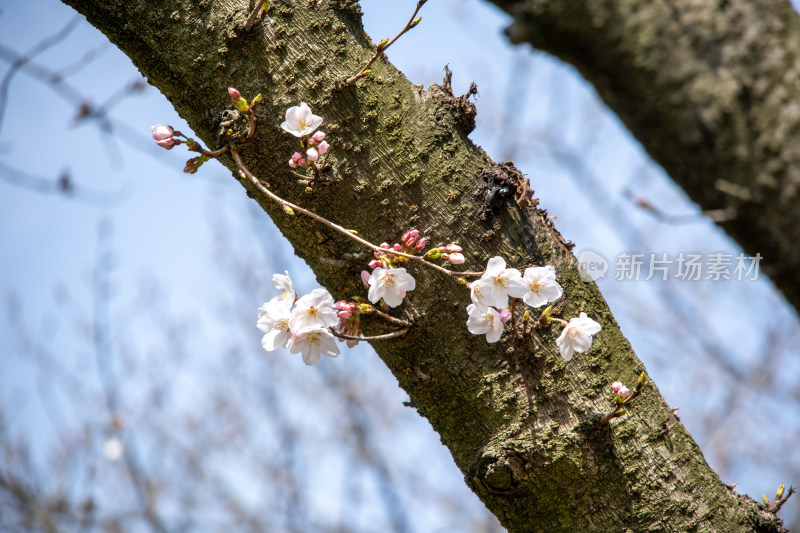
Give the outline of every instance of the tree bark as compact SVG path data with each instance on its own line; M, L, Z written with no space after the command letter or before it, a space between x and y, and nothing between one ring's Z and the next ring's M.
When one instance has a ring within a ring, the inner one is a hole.
M671 411L654 386L648 387L626 416L601 429L597 422L613 405L609 384L617 379L632 384L644 367L635 356L594 284L581 282L571 250L540 209L520 207L485 183L516 180L511 166L496 165L467 138L471 125L471 107L438 85L422 91L382 58L372 66L373 74L348 87L343 81L360 69L376 49L362 30L359 4L352 0L273 2L267 20L245 33L246 1L167 2L151 0L67 0L124 51L211 148L219 148L221 115L231 107L226 87L236 87L247 98L263 93L255 138L238 147L246 163L277 194L333 220L374 242L398 240L405 230L416 226L432 244L460 243L471 270L481 270L492 255L503 255L512 267L553 263L565 292L561 316L569 319L583 310L603 325L590 351L565 364L555 347L556 327L542 330L535 340L517 341L508 332L498 344L487 344L484 337L469 334L465 325L469 291L443 274L410 264L418 288L409 295L421 317L406 336L374 344L377 352L448 447L467 482L509 531L676 531L784 531L779 520L750 499L731 492L706 463L698 447L680 424L665 434L662 426ZM372 256L360 245L301 215L289 216L238 175L230 157L220 159L271 217L324 285L338 298L365 294L358 275ZM331 182L306 195L285 164L298 142L278 128L286 108L305 100L324 119L332 156ZM367 334L384 332L378 323L367 323Z
M762 268L795 308L800 310L800 201L800 105L800 84L800 19L787 0L666 0L653 2L642 0L600 0L579 3L550 0L490 0L514 17L507 33L513 43L527 42L574 65L592 84L650 154L703 210L732 209L735 218L719 224L750 255L762 254Z

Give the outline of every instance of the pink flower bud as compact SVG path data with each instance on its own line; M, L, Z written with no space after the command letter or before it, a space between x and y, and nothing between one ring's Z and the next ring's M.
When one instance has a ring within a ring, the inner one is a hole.
M307 149L306 154L309 160L312 161L317 161L319 157L319 155L318 151L314 148L311 148Z
M307 162L304 158L299 158L301 159L297 160L297 164L300 166L306 166Z
M326 135L325 133L321 131L317 131L311 138L313 140L317 143L321 142L325 139Z
M304 157L303 156L302 153L296 152L292 155L291 159L297 162Z
M399 243L395 243L392 248L396 251L401 251L402 247Z
M388 243L386 242L384 242L380 244L379 247L383 249L389 249L390 247Z
M236 89L229 86L228 91L228 92L230 96L233 103L235 104L240 100L241 96L240 92Z
M326 141L322 141L318 144L317 148L320 155L324 155L328 150L329 149L329 145Z
M460 253L450 253L452 254L448 254L447 259L453 264L462 264L466 261L465 260L464 256Z
M348 302L344 300L338 300L340 301L336 301L333 305L332 308L338 311L343 309L347 307Z
M630 394L630 390L626 387L623 385L617 392L617 393L620 397L624 399L628 397Z
M368 265L369 267L373 269L378 267L381 266L381 262L377 259L373 259L375 260L370 261ZM367 271L362 271L365 272Z
M417 243L415 247L415 252L418 252L422 250L426 245L426 238L421 238Z
M451 243L446 246L445 246L443 250L449 252L453 253L453 252L457 253L462 252L462 248L460 246Z
M504 309L500 310L500 315L499 315L501 322L505 323L506 322L510 319L512 314L510 310L506 308L507 309Z
M298 168L298 164L297 163L294 159L290 159L288 162L289 166L292 168Z
M617 381L618 382L613 382L611 385L611 389L616 393L624 386L622 383Z
M361 274L361 280L365 288L369 288L369 284L368 281L370 277L370 273L366 270L362 270L360 276ZM374 268L380 265L380 261L371 261L369 267ZM377 262L378 264L374 266L373 267L372 263Z
M174 134L174 129L170 126L162 124L160 124L151 127L152 136L154 140L158 141L162 141L171 138Z
M348 310L342 310L338 312L337 313L337 317L341 318L346 320L352 318L353 315L351 310L347 309Z
M155 143L159 146L169 150L171 149L176 145L181 143L177 140L173 138L168 138L161 140L159 140Z

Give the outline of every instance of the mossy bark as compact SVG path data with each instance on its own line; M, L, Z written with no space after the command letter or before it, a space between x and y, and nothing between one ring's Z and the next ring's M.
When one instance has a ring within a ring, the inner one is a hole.
M574 65L592 84L652 156L702 209L730 209L736 216L719 224L749 255L763 255L762 269L796 309L800 309L800 210L800 83L800 18L787 0L665 0L595 0L584 2L566 2L555 0L490 0L514 17L507 33L513 43L527 42Z
M150 0L68 0L119 47L164 94L207 145L217 149L220 117L231 104L225 89L233 85L248 97L263 93L255 139L239 147L245 162L278 194L334 220L374 242L396 241L407 228L416 227L433 243L457 242L464 247L468 266L479 270L492 255L501 254L513 266L555 264L565 295L561 316L572 317L584 310L603 325L590 351L565 364L555 348L556 328L542 330L535 341L516 342L508 333L497 345L466 332L468 290L438 272L410 265L418 286L410 296L422 317L408 335L374 346L422 416L426 417L449 449L469 485L509 531L726 531L782 531L780 521L748 498L734 494L722 484L680 424L664 434L663 423L671 412L654 385L647 388L627 416L602 429L596 421L613 406L608 384L615 379L632 384L643 369L594 284L580 282L573 255L542 210L518 207L513 201L479 188L487 178L508 176L509 167L498 167L468 139L469 107L442 88L418 89L384 59L375 62L372 75L349 87L342 82L362 66L375 49L362 30L358 2L346 0L271 2L270 19L245 33L246 1L169 2ZM360 245L305 217L287 215L242 179L246 192L259 202L328 289L338 298L364 294L358 276L371 256ZM332 148L333 182L306 195L285 164L298 141L278 129L285 109L304 100L323 118ZM381 332L380 324L366 322L372 333ZM231 159L223 156L222 163L234 170Z

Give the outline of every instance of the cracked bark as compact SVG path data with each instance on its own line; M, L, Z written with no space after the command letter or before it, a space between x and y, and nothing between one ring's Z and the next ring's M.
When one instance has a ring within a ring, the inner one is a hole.
M334 220L376 243L397 238L414 225L433 243L459 242L464 248L468 266L479 270L493 254L503 255L512 266L553 263L565 292L562 316L571 317L584 310L604 326L592 349L565 365L555 348L556 328L542 331L537 343L513 343L510 334L493 346L465 329L468 291L436 271L410 266L418 282L412 298L422 317L406 336L374 345L418 410L440 435L471 487L509 531L783 531L779 520L748 498L734 494L722 484L682 425L661 432L671 411L652 385L627 415L598 436L597 420L612 407L608 383L620 379L632 384L644 368L623 336L595 285L581 283L569 248L541 210L518 207L512 197L496 196L482 181L513 179L513 166L495 166L484 152L469 141L469 106L437 85L423 92L383 59L374 63L372 75L349 87L343 81L357 71L375 50L361 28L359 4L351 0L329 0L321 4L272 2L269 20L244 33L248 3L229 0L197 3L144 0L68 0L119 47L164 94L210 148L218 148L219 125L230 103L225 87L234 86L249 98L263 92L255 139L238 148L246 164L278 194ZM370 257L357 244L302 216L291 217L262 197L245 179L239 182L258 201L327 288L338 298L363 293L358 274ZM304 100L326 121L335 181L306 196L285 163L297 143L278 128L286 108ZM382 333L378 322L366 323L365 334ZM226 154L220 161L233 171L233 162Z
M738 214L733 220L718 224L750 255L763 254L763 270L796 309L800 309L800 203L800 105L800 19L787 0L595 0L578 4L551 0L490 0L514 17L507 33L513 43L527 42L574 65L616 113L654 159L705 210L731 208Z

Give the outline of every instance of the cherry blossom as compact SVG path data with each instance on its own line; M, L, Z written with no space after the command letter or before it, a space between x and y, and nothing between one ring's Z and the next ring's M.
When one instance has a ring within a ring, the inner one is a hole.
M275 274L272 277L272 284L280 291L280 295L277 298L289 308L293 305L296 299L296 293L291 279L287 270L285 275Z
M620 382L616 381L618 382L613 382L610 387L616 393L618 393L621 388L625 386Z
M297 300L295 307L292 312L289 324L290 330L295 333L301 330L311 328L327 328L335 325L337 321L336 313L333 308L334 301L333 298L327 290L323 288L318 288Z
M528 284L524 282L519 271L511 268L506 268L505 260L499 256L489 259L486 270L480 279L472 285L472 301L488 307L503 308L507 307L509 297L522 298L529 290Z
M488 307L474 304L470 304L467 308L468 315L467 326L469 331L473 334L485 334L487 343L494 343L498 341L502 335L503 331L503 319L502 312L492 307ZM510 311L508 315L510 318Z
M623 385L617 392L620 398L625 399L629 396L631 391L625 386Z
M290 353L302 353L303 362L307 365L312 365L319 361L321 355L325 355L329 357L338 357L340 351L335 341L335 338L327 329L315 327L301 329L294 334L291 340Z
M553 266L548 265L544 267L534 267L526 268L522 278L528 284L528 291L523 297L523 301L528 305L535 307L539 307L549 302L553 302L562 296L563 291L560 285L556 281L555 274L555 270Z
M407 291L415 289L415 279L403 268L394 268L390 269L378 267L373 270L368 280L370 287L368 293L368 298L372 303L376 303L382 299L391 307L396 307L402 303Z
M292 106L286 111L285 120L281 125L282 129L297 137L303 137L312 133L322 124L323 118L313 114L309 107L305 102L301 102L300 106Z
M559 348L562 357L566 362L572 359L573 352L583 353L591 347L592 343L592 335L602 330L600 324L587 317L586 313L582 312L577 318L572 318L564 328L556 343Z
M289 321L291 317L291 304L287 305L279 296L271 300L258 309L258 318L257 327L266 334L262 337L262 346L265 350L270 351L287 347L291 341L292 337L289 326Z

